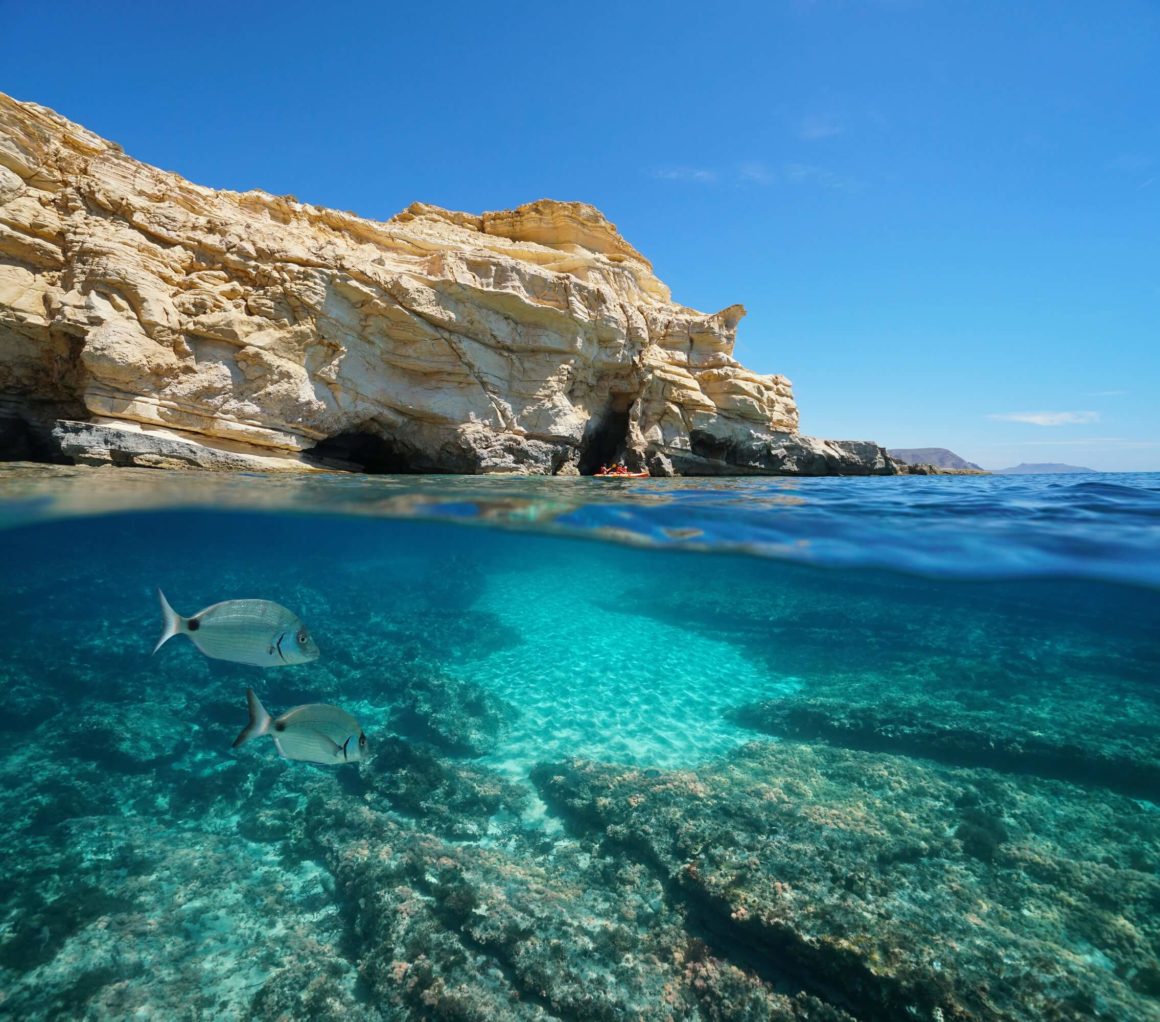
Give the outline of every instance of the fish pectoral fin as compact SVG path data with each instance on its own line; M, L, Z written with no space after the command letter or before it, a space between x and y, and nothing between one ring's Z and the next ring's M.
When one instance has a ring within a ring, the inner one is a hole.
M328 749L337 757L344 755L344 746L338 744L328 735L315 729L315 733L319 736Z

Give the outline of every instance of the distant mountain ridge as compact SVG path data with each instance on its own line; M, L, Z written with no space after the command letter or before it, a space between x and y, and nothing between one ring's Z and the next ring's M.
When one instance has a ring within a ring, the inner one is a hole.
M1023 463L1009 468L992 470L993 474L1011 475L1032 474L1092 473L1099 470L1059 463Z
M892 459L910 465L931 465L938 468L983 471L979 465L967 461L948 449L942 448L918 448L914 449L890 449L888 453Z

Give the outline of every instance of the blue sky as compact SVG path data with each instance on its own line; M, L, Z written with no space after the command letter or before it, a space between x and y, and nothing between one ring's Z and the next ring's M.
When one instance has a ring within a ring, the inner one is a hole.
M805 433L901 446L945 446L987 467L1055 460L1110 470L1160 470L1160 5L1152 0L1024 2L989 0L771 0L767 3L365 3L35 4L0 0L4 37L0 91L41 103L122 144L130 155L214 187L266 190L385 219L416 200L472 211L506 208L541 197L593 202L649 258L678 301L709 312L739 301L748 308L734 354L753 370L785 373L794 382Z

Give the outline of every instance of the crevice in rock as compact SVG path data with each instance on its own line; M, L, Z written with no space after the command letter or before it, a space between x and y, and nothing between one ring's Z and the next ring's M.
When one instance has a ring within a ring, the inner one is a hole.
M1131 798L1160 800L1160 770L1152 763L1111 754L1092 753L1075 742L1032 733L1011 735L976 726L918 719L912 712L880 707L843 707L839 710L811 706L805 701L790 699L743 705L726 712L726 717L737 724L774 737L825 743L833 747L925 759L953 767L982 768L1108 789Z
M696 885L696 862L687 863L680 871L671 871L648 842L608 833L607 821L586 813L583 805L552 790L551 778L568 770L563 764L541 764L532 770L532 781L552 813L574 834L597 837L608 851L618 851L649 869L664 889L666 901L682 915L688 936L703 941L712 956L754 975L778 992L791 995L801 992L813 996L866 1022L891 1022L908 1016L916 1005L928 1016L939 1003L938 993L875 974L853 952L834 945L810 943L787 927L767 923L757 918L737 919L729 902Z

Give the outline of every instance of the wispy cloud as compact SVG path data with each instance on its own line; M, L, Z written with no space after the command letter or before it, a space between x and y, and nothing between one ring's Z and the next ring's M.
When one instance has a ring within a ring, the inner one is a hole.
M815 184L828 189L843 191L853 191L860 187L859 182L852 178L815 165L798 163L789 163L784 166L783 172L787 180L796 184Z
M774 183L776 178L772 171L765 165L759 162L745 162L738 167L738 179L743 182L765 185Z
M757 161L746 161L724 170L713 168L682 165L674 165L651 169L648 174L658 180L681 183L691 183L701 185L758 185L767 186L776 183L778 179L777 174L764 163Z
M1091 392L1091 396L1104 398L1111 397L1115 397L1127 395L1130 391L1123 389L1111 389L1094 392Z
M715 183L718 179L718 173L710 169L686 166L674 166L655 169L651 172L653 177L661 180L707 184Z
M1098 412L1090 411L1063 411L1059 412L1018 412L989 414L988 418L993 420L1025 423L1040 426L1056 426L1076 424L1085 424L1099 421L1100 416Z
M833 116L816 114L804 117L798 124L798 136L804 140L813 141L836 136L842 134L845 129L845 124L838 118Z
M854 191L862 186L856 179L816 165L790 162L775 169L762 162L750 160L723 169L682 165L670 165L648 169L646 173L655 180L711 186L721 185L725 186L790 184L797 186L812 186L841 191Z

